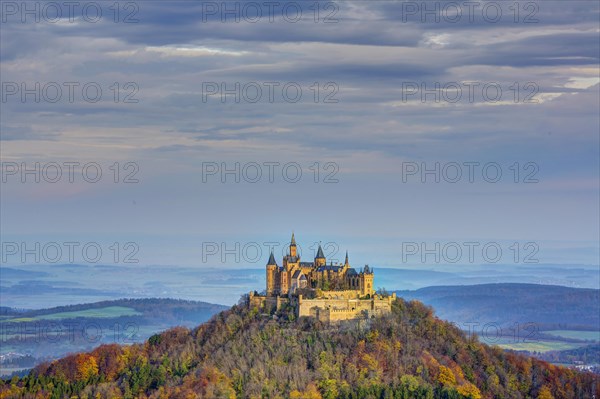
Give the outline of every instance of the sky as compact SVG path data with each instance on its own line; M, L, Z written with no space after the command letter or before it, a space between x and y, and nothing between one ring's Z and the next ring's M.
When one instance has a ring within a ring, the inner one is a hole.
M63 2L2 2L0 29L1 117L0 121L2 265L69 263L167 265L202 267L263 267L273 246L279 260L293 230L308 259L319 244L328 245L328 257L341 261L347 249L352 263L391 267L419 267L432 264L599 264L600 5L596 1L468 2L345 1L335 2L238 2L162 1L82 2L73 10Z

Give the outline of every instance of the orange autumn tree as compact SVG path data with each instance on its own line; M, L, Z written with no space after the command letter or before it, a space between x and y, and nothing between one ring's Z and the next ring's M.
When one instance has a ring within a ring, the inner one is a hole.
M89 378L98 374L98 367L97 363L96 358L87 353L81 353L76 355L75 359L76 371L76 379L81 381L85 381L89 379Z
M102 345L94 350L91 354L97 359L97 363L99 370L99 374L103 376L110 381L115 379L121 373L125 366L125 363L122 355L123 353L123 348L115 344L108 345Z

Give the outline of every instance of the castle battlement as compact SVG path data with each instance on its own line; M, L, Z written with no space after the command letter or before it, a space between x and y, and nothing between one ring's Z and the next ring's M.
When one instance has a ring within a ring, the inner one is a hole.
M284 305L293 305L298 317L306 316L313 317L325 322L372 317L377 314L384 314L391 311L391 304L396 295L386 296L376 295L373 284L374 278L374 270L367 265L358 271L350 266L347 251L344 264L328 264L320 244L313 262L303 262L298 254L294 233L292 235L288 253L283 259L281 267L278 265L272 252L266 266L266 294L261 296L250 293L249 306L258 308L270 313L279 310ZM310 294L305 299L303 293Z

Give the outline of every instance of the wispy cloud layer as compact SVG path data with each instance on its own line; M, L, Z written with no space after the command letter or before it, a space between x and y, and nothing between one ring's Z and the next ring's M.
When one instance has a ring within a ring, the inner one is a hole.
M204 233L216 224L233 234L243 225L264 228L275 234L295 228L343 236L347 230L436 234L441 228L447 235L526 236L534 239L594 241L598 239L599 57L599 4L585 1L516 2L518 12L501 2L481 2L470 17L463 2L459 21L449 2L428 2L439 16L417 9L423 2L392 1L282 2L271 12L263 5L261 18L243 3L140 1L118 13L102 5L103 17L93 24L79 11L72 20L21 22L21 14L3 13L0 38L3 93L1 131L3 162L100 162L104 165L134 161L139 165L141 181L127 190L100 184L65 190L73 201L67 208L55 202L64 199L52 185L26 185L10 180L3 191L3 227L7 232L50 231L56 225L68 232L111 230L112 215L127 222L118 227L131 232L148 231ZM455 162L497 162L503 166L504 177L513 172L510 165L538 164L540 182L534 185L498 184L403 184L402 162ZM257 184L202 182L203 162L227 163L298 162L312 178L311 164L332 162L339 166L338 184L294 184L282 180ZM33 203L40 214L21 217ZM355 222L336 228L341 219L355 217ZM499 6L503 15L495 21L494 7ZM136 211L122 204L137 201ZM79 225L82 214L88 225Z

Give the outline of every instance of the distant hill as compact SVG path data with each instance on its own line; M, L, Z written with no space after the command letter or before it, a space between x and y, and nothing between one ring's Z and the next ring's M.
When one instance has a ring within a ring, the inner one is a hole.
M26 311L11 309L14 313L19 315L19 317L30 318L59 313L77 312L94 309L98 309L112 307L126 307L131 308L144 315L144 316L162 320L166 323L178 323L187 324L192 323L197 324L199 319L206 319L216 313L229 307L205 302L164 298L150 298L148 299L122 299L64 306L35 310L30 310Z
M4 306L0 306L0 316L11 316L16 315L21 313L22 311L9 307Z
M324 325L310 318L296 319L292 310L284 309L272 317L240 305L218 314L208 322L194 329L176 328L150 337L146 343L126 346L104 345L90 352L71 355L58 361L38 366L29 376L0 383L0 398L43 398L146 398L150 399L221 398L378 399L401 398L405 399L562 398L591 398L600 396L600 387L594 375L551 365L542 361L512 353L477 342L449 323L435 318L431 309L416 301L408 302L398 298L394 303L391 315L333 326Z
M196 326L228 307L209 303L183 300L152 298L154 299L124 299L35 310L17 310L5 307L0 309L0 337L2 345L0 347L0 373L5 374L32 367L45 360L52 360L73 352L89 350L103 343L114 343L129 344L143 341L153 334L175 326Z
M570 364L574 361L579 361L585 363L590 363L590 360L598 364L600 357L600 344L595 344L575 349L562 351L550 351L538 356L543 360L559 363Z
M416 299L435 308L439 317L456 323L462 327L467 323L478 323L481 327L487 323L495 323L503 327L514 327L515 323L522 325L535 322L539 330L565 329L576 330L600 330L600 290L547 285L507 283L509 284L492 284L449 286L435 286L423 288L413 291L395 291L398 295L408 300Z

